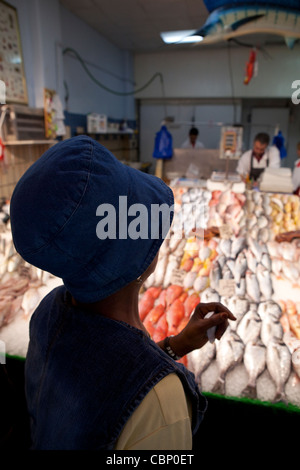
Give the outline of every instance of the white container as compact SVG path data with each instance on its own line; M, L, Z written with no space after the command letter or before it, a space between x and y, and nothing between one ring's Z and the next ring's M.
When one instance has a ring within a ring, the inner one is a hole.
M107 131L107 117L106 115L102 115L95 113L91 113L87 115L87 131L89 134L102 133L106 133Z

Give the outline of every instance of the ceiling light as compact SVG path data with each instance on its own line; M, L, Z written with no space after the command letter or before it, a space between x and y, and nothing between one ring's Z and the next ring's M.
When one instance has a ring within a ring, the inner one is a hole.
M181 31L174 31L164 32L160 33L161 37L165 43L170 44L174 44L193 43L198 42L203 40L203 37L198 35L193 34L197 31L193 30L185 30Z

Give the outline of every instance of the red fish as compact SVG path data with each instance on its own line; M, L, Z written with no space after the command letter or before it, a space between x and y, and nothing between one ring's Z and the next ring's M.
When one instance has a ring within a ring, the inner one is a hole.
M155 298L153 299L157 299L159 296L162 290L162 287L158 287L152 286L147 289L147 293L148 292Z
M166 298L167 290L165 289L163 289L160 294L157 301L158 303L163 305L166 306Z
M166 312L166 317L168 325L168 334L176 334L177 332L177 328L184 316L185 312L184 306L180 300L181 299L177 298L168 309Z
M165 309L164 305L160 304L154 306L147 315L145 319L145 321L150 321L153 325L157 323L160 317L164 314L165 310Z
M177 328L177 334L183 330L189 321L189 318L185 317L184 317L179 324Z
M155 326L150 320L149 318L148 320L148 315L143 322L143 324L152 338L153 338L153 335L155 331Z
M166 317L166 315L162 315L158 321L156 325L155 330L153 333L152 337L155 342L161 341L162 340L167 336L168 330L168 325Z
M171 285L167 288L166 297L166 302L167 306L169 306L181 295L183 291L183 287L178 285Z
M142 321L144 321L144 320L146 316L154 306L155 299L152 294L152 293L147 290L143 295L139 303L139 314Z
M179 298L182 303L184 303L188 296L188 293L187 292L183 292L179 297Z
M197 305L199 304L200 300L200 298L198 294L194 293L189 296L188 296L184 302L185 317L189 318L196 306Z
M189 272L192 268L194 264L194 259L190 257L186 259L181 265L181 269L182 269L187 272Z

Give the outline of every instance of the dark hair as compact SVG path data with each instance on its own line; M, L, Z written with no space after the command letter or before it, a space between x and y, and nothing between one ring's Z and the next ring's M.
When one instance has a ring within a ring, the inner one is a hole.
M264 144L268 145L270 141L270 138L268 134L266 133L258 133L255 137L254 141L258 141L262 144Z
M193 126L190 130L189 135L196 135L196 137L199 133L198 129L194 127Z

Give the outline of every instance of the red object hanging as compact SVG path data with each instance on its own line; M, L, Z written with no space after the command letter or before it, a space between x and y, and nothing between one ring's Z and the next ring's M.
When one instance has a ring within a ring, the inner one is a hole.
M4 156L5 146L1 138L0 139L0 161L4 161Z
M246 74L244 80L244 84L249 84L249 83L252 78L254 74L255 65L256 61L256 50L254 49L252 49L250 53L249 60L246 65Z

